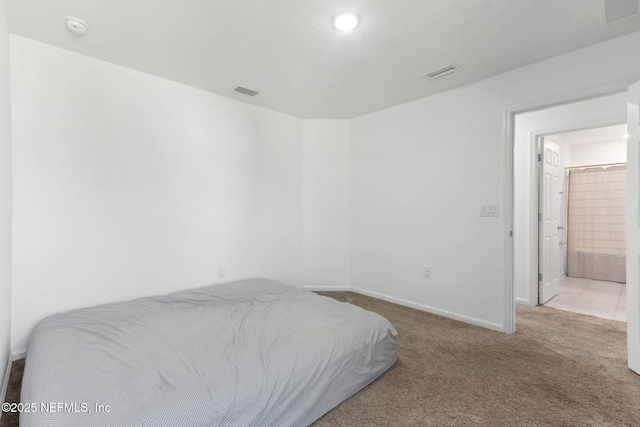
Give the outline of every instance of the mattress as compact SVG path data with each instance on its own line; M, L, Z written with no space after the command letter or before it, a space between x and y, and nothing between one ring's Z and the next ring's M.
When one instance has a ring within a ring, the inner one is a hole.
M397 354L397 332L384 317L356 306L268 280L254 279L71 311L46 318L35 327L30 338L20 399L24 405L20 420L21 427L76 426L306 426L371 382L395 363Z

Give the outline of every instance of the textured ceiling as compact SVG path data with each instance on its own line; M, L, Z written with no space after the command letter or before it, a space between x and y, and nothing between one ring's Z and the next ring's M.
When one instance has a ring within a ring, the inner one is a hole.
M623 137L627 132L627 124L620 125L598 128L571 132L559 134L556 136L559 136L570 145L587 144L592 143L605 142L620 141L624 139ZM552 135L551 138L556 135Z
M598 0L107 0L8 0L9 24L12 33L233 98L304 118L349 118L386 108L459 86L592 44L640 30L640 18L636 16L607 26L599 26ZM342 10L354 10L362 16L362 24L351 33L340 33L331 27L330 18ZM463 70L437 81L424 80L420 75L451 62ZM62 21L65 15L77 16L90 24L91 30L82 36L69 32ZM236 85L261 92L254 99L235 92Z

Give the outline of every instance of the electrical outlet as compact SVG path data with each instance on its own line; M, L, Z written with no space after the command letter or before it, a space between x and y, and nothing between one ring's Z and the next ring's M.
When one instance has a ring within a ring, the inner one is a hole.
M222 267L218 267L218 277L223 278L221 277L225 277L226 271L226 269L223 265Z
M423 269L423 276L427 278L430 278L431 276L431 267L429 266L425 266Z

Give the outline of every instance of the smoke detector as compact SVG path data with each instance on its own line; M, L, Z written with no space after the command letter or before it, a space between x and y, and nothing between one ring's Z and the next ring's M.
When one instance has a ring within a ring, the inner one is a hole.
M64 18L67 28L71 31L78 34L83 34L85 33L90 29L87 23L81 19L75 17L69 16L65 16Z

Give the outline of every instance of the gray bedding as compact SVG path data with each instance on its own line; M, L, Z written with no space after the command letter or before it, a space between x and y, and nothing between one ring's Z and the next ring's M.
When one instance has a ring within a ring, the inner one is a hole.
M393 326L383 317L355 306L267 280L254 279L72 311L47 317L35 327L30 338L20 400L36 411L21 413L21 427L72 426L306 426L372 381L394 364L397 352L397 335Z

